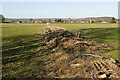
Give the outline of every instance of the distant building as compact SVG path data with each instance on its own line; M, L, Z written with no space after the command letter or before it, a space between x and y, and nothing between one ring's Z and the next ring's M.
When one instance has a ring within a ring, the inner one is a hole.
M11 23L22 23L22 21L17 20L15 21L11 21Z
M65 19L63 22L64 23L66 23Z
M70 23L74 23L73 19L71 22L70 20Z
M34 23L42 23L44 21L40 20L35 20Z
M29 23L35 23L35 21L33 20Z
M86 20L82 20L81 23L88 23L90 22Z
M47 23L47 21L43 21L43 23Z
M66 22L69 23L71 23L71 19L69 17Z
M89 22L92 23L93 22L92 19L91 17Z

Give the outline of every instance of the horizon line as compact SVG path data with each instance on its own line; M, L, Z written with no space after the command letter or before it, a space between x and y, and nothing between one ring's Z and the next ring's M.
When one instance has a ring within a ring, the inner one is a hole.
M113 17L117 19L118 19L118 17L110 16L99 16L93 17L95 16L91 17L80 17L76 18L70 17L36 17L38 18L34 17L36 18L30 17L6 17L6 19L24 19L22 18L31 19L29 18L35 19L42 18L47 19L56 18L60 18L64 19L69 18L73 19L86 18L93 18L106 17Z

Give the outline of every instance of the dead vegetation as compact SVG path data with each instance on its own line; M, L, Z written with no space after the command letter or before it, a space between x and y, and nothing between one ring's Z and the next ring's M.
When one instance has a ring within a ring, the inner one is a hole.
M70 52L76 52L74 53L79 52L77 53L82 52L91 53L92 51L92 53L97 50L100 49L106 49L104 48L108 46L104 44L101 44L95 41L82 36L79 32L74 32L67 30L63 28L57 27L47 27L45 33L46 33L45 38L45 42L49 48L53 48L57 47L61 48Z
M45 61L45 67L44 65L46 75L53 78L93 78L91 79L99 78L103 78L107 79L110 78L114 78L119 79L119 62L111 58L109 59L103 56L99 56L97 53L97 50L102 49L104 49L109 46L108 45L102 44L100 43L85 37L80 34L80 32L75 32L68 30L67 30L64 28L57 27L47 26L45 32L46 33L44 36L44 42L47 44L48 48L54 49L53 50L53 54L48 56L44 61Z

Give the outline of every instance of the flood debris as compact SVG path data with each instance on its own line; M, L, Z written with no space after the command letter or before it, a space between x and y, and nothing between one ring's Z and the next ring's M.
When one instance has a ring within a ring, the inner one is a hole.
M98 74L98 78L106 79L107 77L105 73L101 72Z
M96 40L92 40L81 35L78 31L76 32L71 31L64 28L56 27L51 27L50 26L46 27L46 29L45 33L46 33L44 42L46 43L49 48L53 48L57 47L68 50L68 51L73 52L84 52L82 51L90 53L91 52L95 51L99 49L104 49L108 46L107 45L101 44L100 43L95 41Z
M54 54L50 55L51 56L46 58L48 58L48 63L50 63L51 64L47 64L43 67L45 67L46 74L49 74L50 77L59 78L80 78L82 77L87 78L91 78L95 80L98 78L103 79L107 79L111 78L112 79L114 78L119 79L119 77L120 77L118 73L120 72L119 69L119 65L118 67L119 62L112 58L107 58L103 56L97 54L97 50L104 49L105 49L109 46L105 44L102 44L94 40L87 38L80 34L80 32L71 31L64 28L58 27L56 27L48 25L46 28L44 37L44 41L48 48L53 49ZM57 53L58 50L62 50L62 53Z
M82 64L71 64L71 67L77 67L81 65Z

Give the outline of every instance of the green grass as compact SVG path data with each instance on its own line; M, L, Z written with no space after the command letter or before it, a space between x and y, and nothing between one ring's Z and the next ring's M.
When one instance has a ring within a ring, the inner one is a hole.
M52 54L51 51L51 49L48 49L45 45L43 41L43 37L41 34L41 30L43 30L46 25L47 24L3 24L2 27L2 50L3 56L2 61L3 59L3 77L6 78L10 78L15 77L13 78L20 77L24 77L22 78L29 77L44 77L44 72L42 69L44 65L45 64L41 61L44 59L50 54ZM110 53L109 55L114 58L117 59L118 55L118 33L117 24L52 24L54 25L67 28L68 29L75 30L79 29L84 36L88 37L97 41L101 43L109 44L111 46L106 50L104 50L100 51L103 56L105 52L106 53Z
M35 33L40 33L40 30L44 30L42 29L47 25L45 24L3 24L2 29L2 37L4 38L8 37L12 37L22 35L31 35Z
M49 53L49 49L47 49L44 45L41 34L41 30L43 30L46 25L47 24L3 24L2 27L2 47L3 59L2 57L3 65L3 77L9 78L12 77L16 78L16 77L20 75L21 77L23 76L24 78L27 74L27 76L32 76L30 75L38 72L38 70L34 70L33 68L40 66L41 63L38 61L42 60L40 59L46 56L45 55ZM34 71L30 71L31 68ZM34 74L33 78L35 76ZM40 69L39 71L41 71Z
M79 23L74 24L76 23L64 23L60 24L62 23L55 24L57 23L52 24L58 26L62 27L73 30L82 29L96 28L118 28L118 24L106 23L107 24L103 23L90 23L92 24L88 23L83 23L85 24Z

